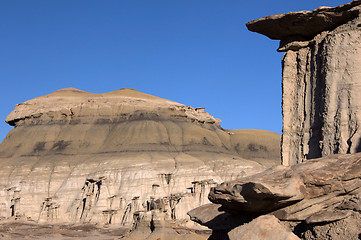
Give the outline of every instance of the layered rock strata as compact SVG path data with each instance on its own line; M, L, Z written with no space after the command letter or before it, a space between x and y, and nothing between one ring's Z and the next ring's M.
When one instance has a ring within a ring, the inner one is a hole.
M17 105L5 120L16 128L11 130L0 146L0 219L23 219L43 223L85 223L116 224L128 226L144 221L152 222L175 221L186 225L188 210L209 202L207 196L209 189L217 183L256 173L264 170L263 160L273 156L273 164L280 164L279 147L280 135L264 131L240 130L225 130L220 127L219 121L204 111L204 108L194 108L129 89L125 89L103 94L94 94L70 88L57 91L45 96L39 97ZM257 138L262 138L264 143L258 143ZM271 164L268 159L264 165Z
M311 159L338 153L353 153L361 151L361 132L359 128L361 121L360 105L361 99L360 93L361 89L361 21L360 17L361 1L356 0L348 4L333 8L327 7L321 7L313 11L305 11L275 15L248 22L247 27L251 30L265 35L273 39L281 39L279 51L286 52L282 59L283 77L282 84L283 94L282 98L283 120L282 156L284 165L291 165L302 162L306 159Z
M216 204L203 206L189 212L191 219L218 232L234 236L241 229L247 229L254 225L257 227L265 215L272 215L278 218L288 229L304 239L358 239L361 233L361 153L346 155L334 155L324 158L309 160L303 163L292 166L277 166L255 175L223 183L211 189L209 199ZM263 239L274 239L272 233ZM237 230L233 223L237 223L242 227ZM284 234L292 239L292 234ZM248 227L242 226L250 221ZM242 237L229 239L247 239Z

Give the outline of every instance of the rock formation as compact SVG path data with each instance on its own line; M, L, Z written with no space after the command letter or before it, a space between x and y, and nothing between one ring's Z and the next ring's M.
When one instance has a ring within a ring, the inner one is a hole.
M276 15L263 18L247 23L249 29L275 39L281 40L279 51L286 51L283 60L283 118L282 155L283 165L273 167L257 174L222 183L211 189L208 199L215 204L208 204L194 209L188 213L192 220L213 230L211 239L245 240L250 239L331 239L336 240L361 238L361 152L361 131L358 129L361 123L361 70L361 21L360 17L361 1L358 0L335 8L321 7L313 11L306 11Z
M193 208L209 203L207 196L209 189L217 183L260 172L267 166L280 163L279 146L280 138L278 134L257 130L225 130L220 127L219 121L204 111L204 108L194 108L129 89L125 89L103 94L94 94L70 88L56 91L48 95L36 98L17 105L5 120L14 127L0 145L0 219L23 219L40 223L83 223L116 224L129 227L144 221L151 223L171 221L186 225L189 218L186 213Z
M236 230L235 223L247 229L267 223L271 219L265 219L263 215L273 215L283 222L283 225L304 239L358 239L361 233L361 153L346 155L333 155L325 158L309 160L303 163L292 166L276 166L258 174L223 183L211 189L208 199L217 204L201 206L188 213L194 221L211 228L226 235L230 230L235 237L240 230ZM263 239L274 239L272 233ZM246 238L233 238L229 235L230 239L248 239ZM246 228L242 225L250 221ZM285 234L289 237L293 235Z
M361 109L360 105L361 99L361 73L360 69L361 63L361 21L360 17L361 1L356 0L348 4L333 8L327 7L320 7L313 11L305 11L275 15L252 21L247 24L248 29L265 35L272 39L281 39L279 50L286 52L282 60L283 72L283 94L282 98L283 118L282 153L283 165L291 165L302 162L306 159L311 159L338 153L353 153L361 151L361 132L359 128L361 124Z

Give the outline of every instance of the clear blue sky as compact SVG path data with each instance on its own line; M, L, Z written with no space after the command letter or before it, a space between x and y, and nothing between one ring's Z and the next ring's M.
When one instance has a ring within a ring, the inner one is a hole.
M349 1L323 1L315 0L293 1L285 0L277 1L261 0L255 1L229 0L65 0L0 0L0 77L1 81L0 96L0 142L11 128L4 122L6 117L14 108L15 104L67 87L73 87L95 93L107 92L126 87L195 107L205 107L207 111L215 117L222 119L222 127L229 129L262 129L281 133L282 124L281 105L281 53L277 53L278 42L248 31L245 26L245 22L269 15L300 10L311 10L319 6L336 6Z

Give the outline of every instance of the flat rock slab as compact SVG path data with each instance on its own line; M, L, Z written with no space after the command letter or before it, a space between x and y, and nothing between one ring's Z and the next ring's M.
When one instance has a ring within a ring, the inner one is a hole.
M332 29L358 16L360 11L354 7L361 5L361 0L355 0L353 2L336 7L320 7L312 11L306 11L292 12L284 14L279 14L265 17L248 22L246 25L249 30L255 32L262 34L272 39L279 40L284 40L290 37L297 36L303 37L306 39L310 39L320 32Z
M224 230L228 231L244 223L249 221L255 217L251 214L241 216L239 215L233 215L222 210L220 204L207 204L194 209L187 213L190 217L192 221L196 222L213 230Z

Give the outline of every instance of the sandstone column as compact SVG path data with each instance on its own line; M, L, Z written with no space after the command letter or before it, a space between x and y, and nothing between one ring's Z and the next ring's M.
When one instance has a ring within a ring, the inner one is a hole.
M360 6L361 1L358 0L335 8L321 7L312 11L304 11L270 16L247 23L249 30L263 34L273 39L281 39L279 51L286 52L282 60L282 102L283 124L282 153L282 161L284 165L292 165L302 162L306 159L310 159L340 153L353 153L361 151L361 129L358 129L361 124L361 34Z

